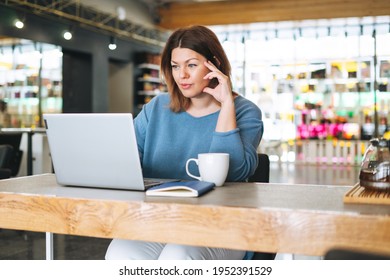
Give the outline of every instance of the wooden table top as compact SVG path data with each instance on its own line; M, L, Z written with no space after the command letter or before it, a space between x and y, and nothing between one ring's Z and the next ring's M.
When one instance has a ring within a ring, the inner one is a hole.
M322 256L331 248L343 248L364 250L370 252L390 254L390 205L350 204L343 203L343 196L353 186L336 186L248 183L227 183L222 187L218 187L200 198L149 197L143 192L58 186L52 173L32 176L0 180L0 228L4 228L106 238L119 238L227 248L267 252L289 253Z

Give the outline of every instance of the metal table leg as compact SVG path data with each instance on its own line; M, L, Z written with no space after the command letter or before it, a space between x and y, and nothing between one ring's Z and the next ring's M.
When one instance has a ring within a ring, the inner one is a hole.
M49 232L46 232L46 260L53 260L54 258L54 250L53 237L53 233Z

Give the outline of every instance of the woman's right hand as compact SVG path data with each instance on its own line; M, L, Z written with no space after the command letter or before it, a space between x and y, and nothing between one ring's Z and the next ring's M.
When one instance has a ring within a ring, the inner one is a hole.
M232 91L231 86L230 78L221 72L212 62L208 61L207 60L204 64L210 71L209 73L205 75L204 79L210 79L208 80L217 79L218 81L218 85L214 88L206 87L203 91L213 96L217 101L221 103L221 107L226 102L230 103L234 100Z

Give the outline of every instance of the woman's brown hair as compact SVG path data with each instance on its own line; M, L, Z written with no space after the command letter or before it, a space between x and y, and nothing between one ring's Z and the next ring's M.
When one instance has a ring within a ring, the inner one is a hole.
M200 54L213 63L221 72L230 77L231 73L231 68L230 63L222 46L216 34L208 28L203 26L190 26L188 27L180 28L173 32L169 38L162 53L161 64L161 68L162 74L167 86L171 99L170 107L172 111L179 112L188 109L191 100L183 96L174 80L172 73L171 60L172 50L176 48L188 48ZM216 80L211 80L209 87L215 87L217 83Z

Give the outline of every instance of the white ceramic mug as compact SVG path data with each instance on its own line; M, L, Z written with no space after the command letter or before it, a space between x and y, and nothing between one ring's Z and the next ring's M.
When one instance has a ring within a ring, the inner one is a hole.
M203 154L198 154L198 158L191 158L187 160L186 165L186 171L189 176L198 180L203 181L211 182L218 186L222 186L226 179L228 173L229 167L229 153L201 153ZM188 167L191 161L194 161L198 166L200 177L195 175L191 174Z

